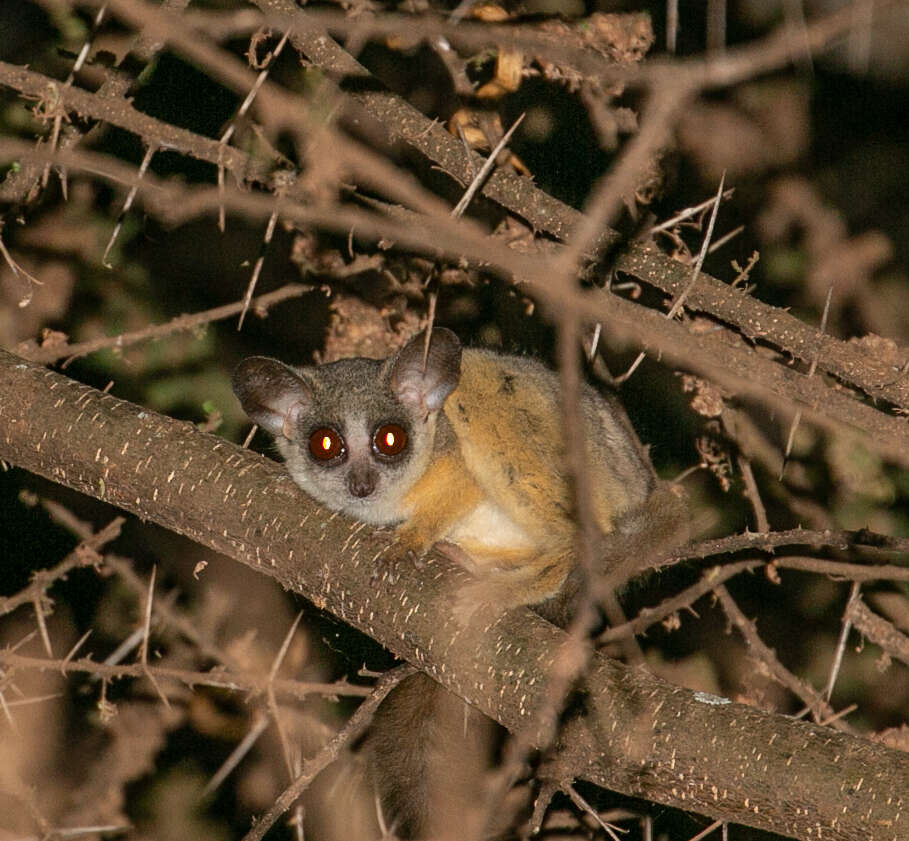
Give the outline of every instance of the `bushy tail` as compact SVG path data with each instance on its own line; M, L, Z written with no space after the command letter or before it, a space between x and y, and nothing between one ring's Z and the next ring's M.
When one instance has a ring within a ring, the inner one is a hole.
M392 691L377 711L372 730L365 745L370 778L379 796L387 826L401 839L479 837L465 830L473 812L477 821L486 774L491 764L497 725L423 673L408 678Z

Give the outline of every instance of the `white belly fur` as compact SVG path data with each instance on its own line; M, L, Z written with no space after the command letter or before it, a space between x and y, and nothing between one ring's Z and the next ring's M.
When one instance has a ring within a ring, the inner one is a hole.
M529 535L509 517L504 510L488 501L483 501L452 527L445 539L456 544L469 554L478 567L491 562L504 551L533 553L534 545ZM492 557L484 558L484 551L489 551Z

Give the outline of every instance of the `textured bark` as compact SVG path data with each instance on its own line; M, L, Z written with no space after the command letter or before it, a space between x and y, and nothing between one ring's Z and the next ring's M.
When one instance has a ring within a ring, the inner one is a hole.
M526 726L543 695L547 677L566 635L526 610L514 611L484 626L460 629L451 615L451 596L464 574L437 558L420 568L387 560L395 556L393 537L324 510L300 493L278 465L181 422L152 413L0 351L0 458L151 520L258 569L370 635L512 730ZM909 790L909 756L867 741L674 686L601 657L594 657L585 685L589 714L568 726L561 764L571 773L619 791L801 839L896 841L909 837L906 795Z
M818 367L873 398L909 410L909 381L897 373L909 360L905 348L898 351L899 359L895 364L808 325L781 308L771 306L703 272L685 300L688 309L705 312L736 327L745 336L808 363L816 360ZM467 158L460 140L396 95L373 83L353 88L348 96L362 106L393 140L411 148L465 187L483 160ZM532 181L502 167L496 169L481 190L482 195L526 221L534 230L565 242L582 223L582 214L535 186ZM309 10L300 10L292 0L252 0L264 13L274 15L276 22L293 23L290 42L333 79L364 78L372 80L369 72L319 26L313 24ZM698 67L696 62L664 68L668 79L686 73L701 74L704 89L732 84L759 72L753 57L763 51L767 69L783 66L792 58L792 43L782 32L765 41L729 52L727 73L716 60ZM688 284L692 268L673 260L644 239L631 241L617 260L616 268L676 296ZM831 17L813 29L814 49L820 49L844 23ZM596 247L607 251L623 239L616 230L605 228ZM632 68L622 67L622 79L633 75ZM645 74L653 61L638 68Z

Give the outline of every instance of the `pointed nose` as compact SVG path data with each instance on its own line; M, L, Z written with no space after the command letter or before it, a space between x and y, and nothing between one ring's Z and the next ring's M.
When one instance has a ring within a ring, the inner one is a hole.
M347 481L348 489L352 496L359 498L364 498L370 496L375 490L377 483L377 475L375 471L369 468L363 469L359 469L353 468L348 475Z

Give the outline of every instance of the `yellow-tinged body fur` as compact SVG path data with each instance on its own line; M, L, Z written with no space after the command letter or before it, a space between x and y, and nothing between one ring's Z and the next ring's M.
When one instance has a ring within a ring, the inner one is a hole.
M464 350L458 386L446 399L436 434L436 454L427 470L405 495L404 502L410 512L398 535L415 552L423 552L440 540L455 543L467 556L480 585L473 594L504 607L538 603L556 595L572 566L576 524L572 515L572 494L565 467L565 431L558 399L558 377L536 361L475 350ZM638 452L629 433L604 399L585 387L579 415L583 421L596 523L603 535L613 532L620 514L644 504L653 484L651 471Z

